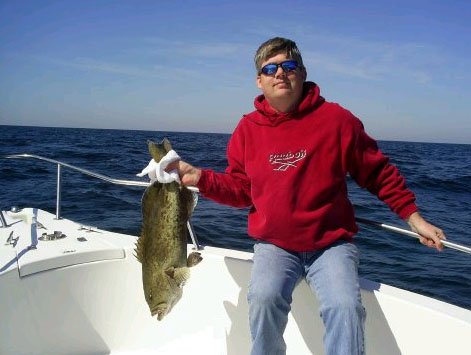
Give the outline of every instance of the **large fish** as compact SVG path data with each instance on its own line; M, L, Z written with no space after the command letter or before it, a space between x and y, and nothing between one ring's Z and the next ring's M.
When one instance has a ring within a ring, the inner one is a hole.
M157 320L162 320L182 297L182 287L190 275L189 267L196 265L202 260L200 253L194 252L187 257L187 222L195 206L195 200L192 192L175 182L164 184L155 181L145 191L142 198L142 227L140 237L136 244L136 258L142 263L142 275L144 294L152 316L157 315ZM154 160L158 163L172 148L170 142L165 138L160 144L148 141L148 149Z

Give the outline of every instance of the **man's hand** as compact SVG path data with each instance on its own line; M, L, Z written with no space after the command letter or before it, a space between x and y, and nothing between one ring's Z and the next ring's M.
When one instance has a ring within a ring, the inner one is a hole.
M413 231L419 234L420 236L419 240L421 244L430 247L434 247L441 251L443 250L443 246L441 242L442 238L445 241L446 237L442 230L427 222L418 212L414 212L407 220L407 222Z
M169 165L166 169L167 172L177 169L181 181L183 185L188 186L196 186L201 176L201 170L183 161L179 161Z

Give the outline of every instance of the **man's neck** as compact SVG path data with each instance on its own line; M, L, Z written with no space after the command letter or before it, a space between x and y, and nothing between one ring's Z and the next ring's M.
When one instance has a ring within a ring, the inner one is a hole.
M267 100L270 107L277 112L282 113L288 113L294 111L297 107L299 103L299 100L291 101L292 100L289 101L285 99L281 100Z

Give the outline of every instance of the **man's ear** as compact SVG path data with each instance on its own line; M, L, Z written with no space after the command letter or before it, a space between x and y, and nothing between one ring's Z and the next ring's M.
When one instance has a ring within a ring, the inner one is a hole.
M261 76L259 75L257 75L256 79L256 83L257 87L261 90L262 89L261 84Z
M306 68L304 68L302 69L303 81L306 81L307 77L307 72Z

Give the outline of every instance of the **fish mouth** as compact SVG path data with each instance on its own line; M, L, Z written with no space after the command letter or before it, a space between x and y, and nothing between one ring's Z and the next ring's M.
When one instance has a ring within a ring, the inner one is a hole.
M165 315L166 315L165 310L166 308L164 304L158 304L158 305L151 309L151 315L153 318L156 314L157 316L158 321L162 320Z
M151 315L154 316L160 313L162 313L162 310L158 309L157 308L156 306L155 308L151 310Z

